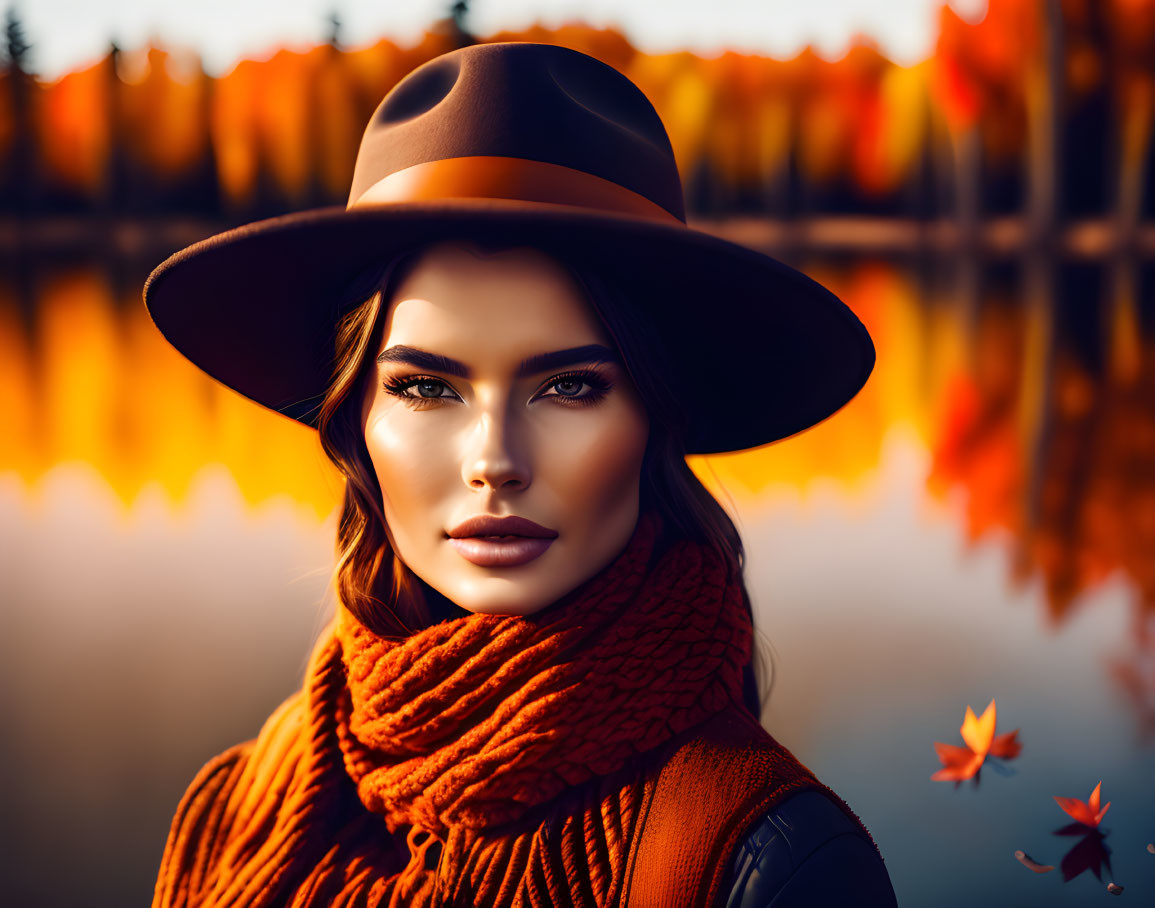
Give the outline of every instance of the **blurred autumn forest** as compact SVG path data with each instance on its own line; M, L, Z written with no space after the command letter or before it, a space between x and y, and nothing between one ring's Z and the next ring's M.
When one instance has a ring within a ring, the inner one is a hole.
M218 79L207 75L192 53L159 48L111 49L104 60L46 83L27 71L28 40L13 12L8 11L6 60L0 90L0 204L8 216L81 214L172 218L180 215L234 222L308 206L344 203L361 131L380 98L415 65L472 41L538 40L565 45L593 55L625 73L647 93L667 125L685 182L689 209L699 217L749 215L801 221L848 214L945 222L922 238L1013 246L1054 229L1077 251L1100 252L1113 243L1152 243L1139 227L1155 208L1151 179L1152 88L1155 77L1155 5L1147 0L993 0L983 21L972 25L944 6L936 50L915 67L896 66L863 38L834 62L807 49L788 61L741 54L641 53L619 32L576 24L475 37L466 30L467 4L460 2L415 45L402 47L384 38L365 48L343 48L335 17L329 41L304 52L282 50L266 60L244 60ZM873 233L843 237L851 245L899 245L914 235L881 227ZM840 231L833 227L809 239L838 245ZM1064 237L1061 227L1074 218L1084 230Z
M773 477L860 471L894 422L913 422L932 450L931 494L963 490L969 538L1000 534L1011 541L1016 579L1042 578L1053 618L1062 620L1082 593L1121 571L1137 590L1135 652L1119 662L1119 679L1155 725L1155 155L1155 0L991 0L984 19L970 23L943 6L935 52L916 66L898 66L864 38L834 61L806 49L788 61L743 54L642 53L621 32L575 24L478 36L469 33L467 4L459 2L416 43L344 47L335 17L329 40L305 51L282 50L213 78L190 52L154 47L110 50L102 60L47 82L28 70L30 37L9 10L0 94L0 407L9 415L0 464L31 481L53 463L75 458L94 464L126 498L151 474L180 495L197 465L215 457L229 463L255 498L295 486L306 500L330 503L331 489L300 489L299 459L272 466L258 453L273 440L301 447L289 430L249 415L158 346L139 304L140 281L164 255L228 226L305 207L344 204L362 128L385 93L415 66L469 41L533 40L565 45L592 55L623 72L646 92L667 126L683 177L691 223L811 268L857 310L879 343L879 370L854 410L775 451L718 462L721 475L755 491ZM180 422L164 417L157 393L132 380L146 367L181 408ZM60 262L97 262L89 270L63 269Z

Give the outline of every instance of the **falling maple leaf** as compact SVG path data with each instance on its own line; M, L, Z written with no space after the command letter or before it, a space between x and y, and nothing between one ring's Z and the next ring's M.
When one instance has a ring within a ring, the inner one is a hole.
M1054 796L1054 798L1061 808L1078 823L1091 828L1097 828L1106 812L1110 806L1110 802L1100 808L1101 780L1095 787L1090 796L1089 800L1085 802L1079 799Z
M1017 740L1018 730L995 736L997 704L993 698L981 716L977 718L969 704L960 730L965 746L951 745L935 741L933 746L944 767L930 776L933 781L952 781L959 782L975 777L989 756L1008 760L1017 757L1021 751L1021 743Z

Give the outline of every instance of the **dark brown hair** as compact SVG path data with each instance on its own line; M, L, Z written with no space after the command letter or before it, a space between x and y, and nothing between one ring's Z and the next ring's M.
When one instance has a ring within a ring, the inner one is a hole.
M434 593L395 556L387 538L381 491L365 442L361 410L375 350L379 347L389 300L423 250L421 246L362 276L344 295L349 309L337 324L332 379L319 409L318 432L325 453L347 479L338 525L335 579L338 598L362 624L381 636L402 637L449 616L443 598ZM629 306L614 284L572 253L548 248L535 241L532 246L558 260L578 283L615 345L645 408L651 425L641 473L641 509L659 512L668 536L686 537L712 546L723 556L741 585L745 610L753 617L743 575L744 549L731 518L691 470L685 459L685 416L672 389L664 357L637 306ZM755 638L754 656L744 671L744 703L758 717L766 687L758 678L767 668ZM529 244L508 239L468 239L470 245L485 256Z

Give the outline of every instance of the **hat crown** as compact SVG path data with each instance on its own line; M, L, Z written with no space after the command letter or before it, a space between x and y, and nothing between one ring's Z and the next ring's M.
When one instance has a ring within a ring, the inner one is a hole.
M448 237L482 235L553 250L572 250L583 268L596 268L618 305L634 307L686 414L686 450L694 455L740 450L786 437L831 415L859 391L874 365L874 347L861 321L830 292L777 260L686 225L678 170L665 129L649 101L627 77L593 58L558 46L522 43L471 46L434 59L399 82L376 110L361 142L349 204L286 215L235 228L179 251L154 270L145 287L145 301L158 327L177 349L210 375L260 404L313 426L333 377L339 318L364 297L356 276L374 274L407 253ZM775 388L772 404L752 408L744 396L722 395L700 377L713 371L730 375L737 386Z
M413 70L388 93L370 119L359 149L349 199L350 207L383 178L415 166L448 159L491 157L526 159L571 168L615 183L645 198L685 222L682 186L669 138L654 107L636 85L620 72L588 55L559 46L518 42L475 45L442 55Z

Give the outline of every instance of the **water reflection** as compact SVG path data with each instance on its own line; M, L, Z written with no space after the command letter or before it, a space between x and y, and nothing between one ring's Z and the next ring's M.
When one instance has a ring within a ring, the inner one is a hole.
M1120 573L1134 593L1134 630L1110 667L1148 735L1155 715L1152 617L1155 613L1155 365L1150 264L918 262L816 259L801 264L837 291L867 324L878 346L878 368L864 392L837 417L784 444L744 454L694 459L698 471L727 494L750 501L779 484L800 488L824 478L853 489L875 470L884 436L897 425L913 428L932 455L926 490L935 500L961 500L968 539L997 538L1012 551L1011 587L1042 578L1050 620L1060 625L1089 591ZM55 463L80 461L94 465L127 503L153 480L180 501L201 464L226 463L253 504L284 493L326 515L334 506L339 483L318 452L311 432L257 408L198 373L163 342L138 301L145 268L51 263L0 276L0 412L6 413L0 471L15 471L30 483Z
M1107 881L1112 882L1110 859L1111 849L1106 845L1107 834L1096 828L1091 829L1079 823L1071 823L1055 831L1054 836L1078 838L1061 859L1060 868L1064 882L1069 882L1085 872L1090 872L1098 880L1102 881L1104 870L1107 875Z
M757 620L780 654L765 724L861 812L880 844L903 904L965 905L1004 892L1010 902L1076 903L1118 876L1134 899L1155 891L1155 860L1142 849L1155 811L1149 766L1155 704L1154 377L1147 296L1136 294L1128 317L1110 316L1111 265L1055 267L1049 307L1022 300L1028 270L1012 263L970 264L976 279L960 291L954 264L827 259L801 263L858 311L877 341L879 370L845 412L788 443L745 454L695 460L695 468L733 498L747 545ZM110 858L92 846L94 817L123 833L124 882L109 882L107 903L135 903L147 889L175 800L204 759L248 736L297 682L318 618L333 531L319 519L331 513L338 489L307 430L260 410L199 374L160 340L140 306L138 275L72 263L30 269L26 297L8 273L0 278L0 409L8 419L0 444L0 574L13 607L0 610L0 710L11 720L13 745L1 755L5 777L34 780L11 799L9 842L20 828L44 862L64 846L80 855L81 879L96 879ZM937 764L930 743L956 729L964 707L997 698L1000 731L1022 728L1025 745L1010 777L953 787L928 781ZM1057 817L1053 793L1080 789L1088 775L1118 794L1110 837L1050 836ZM1026 855L1064 871L1035 876L1009 857L1024 846ZM84 729L86 775L77 776L69 739ZM72 711L60 726L45 727L62 702ZM216 462L229 472L206 482L204 464Z
M1149 743L1155 739L1155 615L1148 612L1137 616L1129 639L1120 644L1118 654L1108 661L1108 669L1114 681L1138 720L1137 730L1141 743Z
M1086 872L1090 872L1101 883L1106 878L1108 891L1116 895L1122 894L1124 888L1113 879L1110 861L1111 850L1106 843L1108 834L1096 828L1090 828L1080 823L1072 823L1058 829L1053 834L1060 837L1079 837L1063 856L1060 863L1061 875L1064 883L1068 883ZM1038 874L1049 873L1055 869L1053 865L1040 863L1019 849L1015 854L1016 859L1029 869Z
M1013 534L1017 576L1040 572L1046 584L1053 620L1062 621L1081 593L1120 569L1134 582L1143 612L1155 607L1155 561L1150 556L1155 538L1155 367L1150 337L1128 335L1127 344L1107 336L1099 303L1087 275L1074 271L1046 317L1053 323L1049 330L1037 324L1036 311L995 296L978 307L970 367L955 376L942 401L932 486L961 486L968 492L968 531L976 538L999 528ZM1045 356L1032 358L1031 347L1037 334L1047 334ZM1029 370L1033 358L1040 372Z
M254 505L283 493L312 506L320 518L332 509L338 487L334 476L325 470L312 433L289 420L264 412L196 371L163 340L140 303L140 288L148 269L112 271L92 265L49 263L26 278L27 295L18 294L19 283L5 274L0 285L0 409L5 415L5 430L0 446L0 472L14 470L30 483L57 463L82 462L94 466L126 503L134 500L149 483L158 483L175 500L184 500L204 463L224 463L235 473L247 499Z

